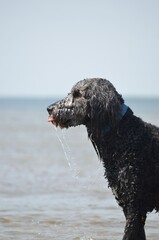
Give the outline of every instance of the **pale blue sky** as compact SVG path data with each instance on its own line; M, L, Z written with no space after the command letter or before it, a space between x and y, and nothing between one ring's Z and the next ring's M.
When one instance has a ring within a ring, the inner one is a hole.
M0 0L0 96L46 96L63 95L70 91L70 88L78 81L84 78L93 77L101 77L109 79L115 86L119 92L124 95L151 96L159 96L159 0L49 0Z

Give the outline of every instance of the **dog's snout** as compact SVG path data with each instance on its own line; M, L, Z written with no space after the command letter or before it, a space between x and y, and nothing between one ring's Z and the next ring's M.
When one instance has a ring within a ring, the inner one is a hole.
M51 114L53 110L53 105L49 105L47 108L48 113Z

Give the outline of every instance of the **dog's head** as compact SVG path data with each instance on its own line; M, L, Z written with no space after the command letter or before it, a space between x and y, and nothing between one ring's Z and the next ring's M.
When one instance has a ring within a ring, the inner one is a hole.
M49 116L48 121L53 123L53 124L62 128L67 128L72 126L83 125L90 126L94 128L101 128L107 126L113 127L119 119L122 103L124 102L121 96L116 91L112 84L108 80L97 78L87 79L79 81L76 85L72 88L71 93L68 94L67 97L55 103L50 105L47 109Z

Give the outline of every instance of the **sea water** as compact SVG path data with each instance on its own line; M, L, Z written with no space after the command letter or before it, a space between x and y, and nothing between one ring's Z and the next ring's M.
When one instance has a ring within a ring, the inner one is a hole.
M88 139L85 127L78 127L67 130L55 129L52 125L47 123L48 115L45 108L56 99L29 99L1 98L0 101L0 240L37 240L35 239L49 240L53 239L60 240L113 240L122 239L124 229L125 221L122 210L117 204L106 181L103 176L103 167L96 154L93 147ZM127 98L126 102L133 110L135 114L147 121L159 126L159 99L132 99ZM159 230L159 218L158 213L152 213L147 216L146 230L147 238L153 240L158 240Z

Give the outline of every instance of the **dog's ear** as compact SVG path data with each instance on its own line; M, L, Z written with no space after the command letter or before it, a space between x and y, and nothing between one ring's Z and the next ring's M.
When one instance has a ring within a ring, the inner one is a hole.
M92 126L96 127L99 129L103 130L106 128L114 128L117 124L118 123L120 118L121 106L123 102L122 97L115 91L117 90L111 91L103 91L103 89L101 89L101 91L96 92L96 94L91 97L90 102L90 111Z

